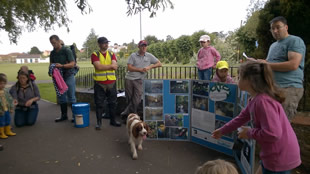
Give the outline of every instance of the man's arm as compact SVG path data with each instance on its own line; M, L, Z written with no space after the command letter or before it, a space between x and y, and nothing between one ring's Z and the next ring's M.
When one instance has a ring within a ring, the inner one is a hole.
M154 64L152 64L144 68L145 71L147 71L153 68L161 67L162 65L160 61L158 60L159 61Z
M275 71L285 72L290 71L296 70L300 64L300 63L302 59L302 54L301 54L297 52L289 51L288 54L288 61L276 63L268 62L265 60L260 60L258 61L264 62L270 65L271 69Z
M131 64L127 64L127 70L131 72L143 72L143 68L139 68L135 67Z
M100 71L107 70L117 70L117 62L114 60L111 61L113 62L109 65L104 65L99 62L101 61L97 61L93 62L93 67L94 65L95 69Z

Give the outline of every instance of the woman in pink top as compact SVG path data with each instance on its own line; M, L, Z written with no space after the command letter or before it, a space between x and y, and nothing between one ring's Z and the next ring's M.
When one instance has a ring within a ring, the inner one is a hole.
M223 126L212 133L213 138L219 139L224 134L230 133L241 126L241 130L238 133L238 138L243 139L255 139L261 146L260 158L262 162L260 167L258 169L257 173L270 174L288 174L293 169L301 164L300 151L297 139L295 133L292 128L280 103L284 101L285 98L279 90L275 87L271 69L268 64L251 61L248 61L240 66L239 73L240 79L238 83L239 88L248 92L252 97L247 106L238 116ZM254 127L252 128L242 126L250 121L253 123Z
M214 47L210 46L211 40L210 42L210 37L207 35L202 35L199 40L201 47L202 47L198 52L197 60L198 74L200 80L210 80L210 77L212 73L212 67L215 67L215 65L221 58L221 57L219 53Z

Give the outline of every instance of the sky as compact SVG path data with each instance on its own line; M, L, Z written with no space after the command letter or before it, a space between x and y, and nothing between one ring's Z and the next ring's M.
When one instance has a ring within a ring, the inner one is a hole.
M125 0L89 0L89 3L93 10L90 14L86 14L82 15L80 11L74 3L74 0L67 0L67 10L68 16L71 21L69 25L70 32L64 27L59 28L55 26L55 29L47 32L40 28L32 32L24 31L20 37L17 44L10 44L7 33L0 30L0 54L8 54L14 52L29 52L33 46L38 47L40 51L53 50L49 40L49 36L56 34L64 41L66 45L77 44L78 49L83 48L83 45L92 28L99 37L103 36L107 37L111 44L116 43L120 45L134 41L136 44L140 39L140 14L127 16L127 5ZM245 21L247 12L246 10L250 4L250 0L176 0L172 0L175 9L166 8L164 12L161 8L155 17L150 18L150 13L146 11L141 12L142 38L148 35L156 36L159 39L166 39L166 35L171 35L174 39L184 35L191 35L195 32L201 30L208 32L233 31L240 27L241 20Z

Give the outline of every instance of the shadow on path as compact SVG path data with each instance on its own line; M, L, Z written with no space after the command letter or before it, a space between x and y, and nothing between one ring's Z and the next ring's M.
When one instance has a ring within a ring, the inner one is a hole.
M160 141L148 140L143 143L144 150L138 152L139 160L131 160L130 149L127 140L126 130L123 124L121 128L111 127L108 120L103 120L103 127L101 131L94 130L95 122L95 112L90 112L90 127L84 128L75 128L70 121L55 123L54 120L59 114L59 105L41 101L39 103L40 110L37 122L33 127L13 128L17 135L4 140L0 138L0 143L4 145L4 151L0 151L0 169L3 174L66 174L70 173L79 174L85 173L100 174L139 174L193 174L196 168L206 161L220 158L234 162L232 158L223 154L190 142L164 141Z

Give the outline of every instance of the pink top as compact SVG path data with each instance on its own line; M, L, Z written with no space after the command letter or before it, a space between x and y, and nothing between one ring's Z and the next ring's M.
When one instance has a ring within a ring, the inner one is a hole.
M231 75L227 75L226 80L226 81L222 83L225 83L234 84L235 83L231 77L229 76ZM221 82L220 78L218 76L216 72L212 80L212 82Z
M248 133L248 137L256 140L261 146L260 157L262 161L265 168L272 171L281 171L290 170L297 167L301 164L300 154L300 150L296 135L291 126L283 109L281 104L267 95L265 94L260 94L253 98L249 103L245 109L235 118L226 124L221 128L221 132L224 134L231 132L251 120L253 121L254 127Z
M204 70L213 67L219 60L220 62L221 57L219 53L214 47L210 46L209 46L205 48L204 47L200 48L199 52L198 50L197 62L197 66L199 70ZM216 59L214 62L214 58Z

